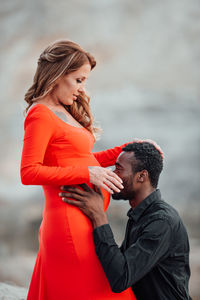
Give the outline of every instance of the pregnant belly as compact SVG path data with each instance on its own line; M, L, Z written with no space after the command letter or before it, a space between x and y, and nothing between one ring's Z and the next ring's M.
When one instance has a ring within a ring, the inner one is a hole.
M40 246L44 248L45 252L50 256L54 257L59 255L60 258L67 259L66 256L70 258L69 263L74 263L74 261L79 260L82 264L87 263L89 257L93 254L95 254L92 232L93 230L91 222L80 210L80 209L68 204L64 203L58 195L59 191L59 187L46 186L44 187L45 195L45 206L43 214L43 220L41 225L40 236Z

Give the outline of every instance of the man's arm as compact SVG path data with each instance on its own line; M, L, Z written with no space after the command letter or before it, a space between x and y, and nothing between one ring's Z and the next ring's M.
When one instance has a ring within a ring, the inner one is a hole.
M95 248L97 255L99 259L110 284L112 291L117 293L121 292L134 284L148 273L150 272L160 259L164 257L168 250L171 237L171 228L167 220L163 219L159 219L149 223L135 244L133 244L123 253L116 243L113 236L112 230L108 224L95 228L93 233Z
M96 188L96 192L83 183L81 186L83 190L76 188L63 187L63 190L67 190L67 193L64 192L60 194L63 201L80 208L82 212L90 218L94 228L93 234L96 253L100 261L111 287L112 291L117 293L126 289L135 283L147 274L167 252L170 244L172 230L168 220L163 218L157 218L156 220L152 220L145 228L136 242L131 245L125 252L122 252L116 243L111 229L108 223L107 217L104 211L104 204L102 195L100 189ZM77 200L66 199L68 198L73 198Z

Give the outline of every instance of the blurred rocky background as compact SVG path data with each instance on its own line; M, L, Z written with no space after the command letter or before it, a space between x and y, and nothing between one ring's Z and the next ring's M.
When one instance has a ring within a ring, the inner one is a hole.
M178 209L188 229L191 246L191 265L192 275L190 285L190 292L194 299L200 299L200 156L199 152L200 142L200 39L200 0L170 0L166 1L152 0L34 0L1 0L0 21L1 32L0 65L1 69L0 78L0 139L1 143L0 154L0 279L3 283L0 290L9 291L8 283L28 288L38 245L37 235L43 208L43 195L40 187L21 186L19 173L23 136L23 111L26 105L23 100L24 94L31 84L39 55L47 44L57 39L67 38L79 43L97 58L97 67L91 74L87 88L91 97L92 109L96 119L101 125L104 131L101 140L96 143L94 150L105 149L131 140L135 137L155 139L165 152L165 167L159 183L164 199ZM112 202L108 213L118 243L122 242L128 204L123 202ZM12 291L0 293L0 299L25 299L19 293L25 294L27 290L14 288L14 297Z

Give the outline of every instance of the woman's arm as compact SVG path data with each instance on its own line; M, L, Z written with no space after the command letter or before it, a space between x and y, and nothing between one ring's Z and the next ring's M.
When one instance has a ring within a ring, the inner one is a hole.
M25 123L25 130L24 141L21 164L21 179L23 184L28 185L65 185L80 184L85 182L89 182L89 172L88 167L71 166L65 167L58 167L48 166L44 165L44 160L45 154L48 144L52 141L55 131L55 123L47 109L47 108L40 106L34 106L29 112L26 118Z
M126 146L129 143L126 143L120 146L115 147L111 149L109 149L102 151L93 153L95 157L98 161L102 167L108 167L114 165L117 158L122 151L122 148Z
M160 153L162 158L164 157L164 155L159 145L153 141L149 139L142 139L134 138L131 142L123 144L120 146L115 147L111 149L106 149L108 150L93 153L95 157L98 161L102 167L107 167L111 166L115 164L117 158L122 151L123 148L130 143L141 143L145 142L152 143L155 147Z

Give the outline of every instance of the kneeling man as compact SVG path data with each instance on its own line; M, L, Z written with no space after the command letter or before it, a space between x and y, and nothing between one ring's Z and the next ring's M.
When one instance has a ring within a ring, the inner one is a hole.
M101 192L98 187L93 190L86 185L81 185L82 189L74 188L66 186L62 188L67 191L60 194L63 200L68 203L78 207L90 218L94 228L93 233L95 248L98 257L109 281L112 291L117 293L131 287L138 300L186 300L190 299L188 291L188 283L190 275L189 260L189 246L188 235L180 217L176 210L162 199L160 191L157 187L160 174L163 168L163 159L162 154L154 144L149 142L138 142L127 145L116 161L114 171L123 181L124 189L119 192L112 195L115 200L121 199L128 200L131 207L127 214L129 218L123 243L120 249L116 243L105 212L104 211L104 200ZM73 198L77 200L71 200L67 198Z

